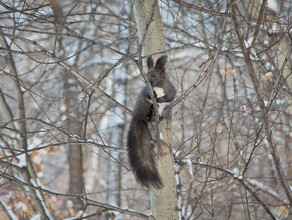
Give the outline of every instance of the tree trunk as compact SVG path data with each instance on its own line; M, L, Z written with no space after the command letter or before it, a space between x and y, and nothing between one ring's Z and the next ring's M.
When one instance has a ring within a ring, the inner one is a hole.
M174 164L172 149L171 119L160 121L159 127L159 131L161 134L161 144L158 148L156 156L157 168L164 184L163 188L158 190L152 187L150 188L151 206L151 211L155 218L160 220L167 219L178 219L177 199L175 179ZM163 26L160 13L159 11L158 2L154 0L142 1L144 0L136 0L134 6L135 19L136 21L138 32L138 36L141 43L143 40L142 51L142 55L145 56L158 52L165 53L165 45L163 31ZM158 54L152 57L156 60L158 56L163 54Z
M73 135L77 135L81 138L82 127L81 116L82 108L82 104L77 102L79 93L77 80L75 78L64 73L64 79L63 77L64 85L64 100L66 108L66 130L69 134ZM84 187L83 174L82 162L83 158L82 151L82 144L68 144L68 152L69 174L69 188L68 192L71 194L83 194ZM54 16L56 33L62 32L62 24L65 18L63 13L61 1L59 0L50 0L51 6L54 12ZM56 40L58 43L62 61L66 57L66 53L65 48L63 45L63 41L62 36L56 36ZM82 209L83 204L81 200L75 198L71 199L73 203L73 207L76 211ZM76 56L75 65L77 64L79 57L80 56Z
M81 103L77 103L78 97L78 85L76 79L70 76L66 75L64 77L64 97L66 109L66 130L69 134L81 136L81 132L82 124L79 119L81 118L80 108ZM82 194L84 187L83 179L82 158L82 148L81 144L68 144L68 152L69 174L69 188L68 192L71 194ZM73 208L76 210L81 210L83 205L81 199L71 199L73 203Z
M120 164L116 161L121 161L121 155L119 152L111 151L110 150L108 160L108 188L107 199L109 204L116 206L122 206L121 201L121 180L122 182L121 168ZM110 138L110 144L113 146L124 146L124 138L123 140L125 129L125 119L126 117L125 112L120 109L115 107L111 110L111 114L109 122L109 128L111 129ZM126 97L125 91L126 83L126 74L123 70L122 72L118 71L114 71L113 96L119 103L125 105ZM121 219L120 215L117 219Z

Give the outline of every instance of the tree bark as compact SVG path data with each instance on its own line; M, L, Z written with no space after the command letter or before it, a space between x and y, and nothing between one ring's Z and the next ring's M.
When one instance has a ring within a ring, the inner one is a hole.
M157 146L156 160L158 171L162 179L164 185L163 188L158 190L152 187L150 189L151 207L151 211L154 217L159 220L168 219L178 219L177 197L175 180L174 163L172 149L172 147L171 118L160 122L158 127L161 140L156 142L160 142L160 146ZM163 26L157 0L136 0L134 6L134 11L138 32L138 36L141 44L142 42L142 56L147 56L156 53L160 53L153 56L155 61L160 55L165 54L166 49L165 44L163 30ZM145 58L144 60L144 67L146 66Z
M66 108L66 122L66 130L69 134L81 136L82 132L82 124L81 120L82 116L82 105L77 101L79 93L78 88L78 83L76 77L68 76L65 72L65 76L63 77L64 87L64 101ZM83 174L83 170L82 166L83 162L82 145L80 144L68 144L69 181L69 187L68 192L71 194L83 194L84 188ZM61 61L66 57L66 52L63 46L62 36L58 36L58 32L62 32L62 27L65 17L63 13L61 2L60 0L50 0L51 6L54 12L54 16L56 33L56 40L58 44L61 55ZM71 199L73 203L73 208L76 210L81 210L83 206L83 202L79 199L75 198ZM75 63L76 64L78 60L79 56L76 56Z
M108 160L108 188L107 199L109 204L117 206L122 206L121 201L121 191L122 187L121 180L122 182L121 168L120 164L116 161L121 161L121 156L119 152L110 151L108 155L109 155ZM109 128L111 129L110 136L110 144L114 146L124 146L124 138L123 140L125 129L125 120L126 116L124 111L116 107L111 110L111 114L109 122ZM126 82L126 72L114 71L113 97L119 102L125 106L126 96L125 92Z
M64 78L64 97L66 109L66 130L69 134L81 136L82 123L80 121L81 116L80 107L81 103L77 103L78 97L78 85L76 79L70 76L66 75ZM82 144L68 144L68 152L69 174L69 188L68 192L71 194L83 194L84 187L83 174L82 162L83 158L82 153ZM71 199L73 203L73 207L76 211L82 209L83 204L80 199L75 198Z

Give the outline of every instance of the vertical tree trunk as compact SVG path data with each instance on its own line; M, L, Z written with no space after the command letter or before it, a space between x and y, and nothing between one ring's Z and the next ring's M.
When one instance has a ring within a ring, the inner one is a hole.
M66 117L67 115L66 124L66 130L69 134L81 136L81 132L82 124L80 121L81 115L80 108L81 110L81 103L78 103L78 87L77 80L70 76L65 75L64 78L64 97L66 109ZM69 174L69 188L68 192L71 194L82 194L84 187L83 177L82 160L82 144L68 144L68 152ZM74 210L81 210L83 205L81 199L72 199Z
M108 175L108 188L107 199L109 204L121 207L122 205L121 199L122 181L122 169L121 165L117 161L122 161L122 156L119 152L110 151L109 154L108 166L109 170ZM126 115L124 111L116 107L112 108L109 122L109 126L111 130L110 135L110 144L113 146L125 146L124 139ZM127 67L125 71L121 71L113 70L113 74L112 97L124 106L126 103L126 96L127 74ZM122 215L118 215L116 219L122 219ZM119 26L119 35L122 31Z
M161 146L158 146L156 157L158 171L162 179L164 186L162 189L156 190L152 186L150 190L151 204L151 211L155 218L160 220L167 219L167 220L174 219L178 219L177 199L175 179L174 165L172 149L171 119L161 121L159 125L159 131L162 135ZM165 45L163 31L163 26L157 0L136 0L134 6L135 19L137 24L138 34L140 42L144 39L142 47L142 55L145 56L159 52L165 53ZM158 56L163 54L159 54L152 57L156 60ZM145 39L143 38L146 33ZM147 33L146 30L146 25L147 27Z
M109 171L108 174L108 188L107 199L109 204L117 206L121 206L121 166L116 160L120 161L120 153L112 151L109 154L108 167ZM110 138L111 142L110 144L114 146L124 146L124 140L123 140L125 129L125 113L121 109L117 108L112 108L111 114L109 122L109 126L111 130ZM113 97L120 103L124 105L126 100L125 90L126 84L126 72L115 71L114 74L113 93Z
M78 103L78 84L76 79L72 76L68 76L64 72L64 100L66 108L66 130L69 134L81 136L82 127L81 116L82 108L81 103ZM68 152L69 174L69 188L68 192L71 194L83 194L84 187L83 174L82 162L83 158L82 151L82 144L68 144ZM51 6L54 12L54 18L56 26L56 33L62 32L62 24L64 21L64 17L60 0L50 0ZM65 47L63 47L62 41L61 37L56 35L56 41L58 41L61 54L62 54L61 59L66 57ZM73 201L73 209L78 210L82 209L83 204L81 200L75 198L71 200ZM75 61L79 60L77 56Z

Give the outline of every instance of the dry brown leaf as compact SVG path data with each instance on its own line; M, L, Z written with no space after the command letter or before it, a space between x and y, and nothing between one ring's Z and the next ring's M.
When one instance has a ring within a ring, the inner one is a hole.
M230 74L230 66L227 62L225 65L226 73L226 81L228 81Z
M223 69L222 72L222 79L224 80L226 73L225 69Z
M49 149L49 153L50 152L56 153L56 147L50 147Z
M271 72L266 73L263 77L262 76L263 80L267 80L271 82L273 81L273 73Z
M284 218L284 217L288 217L289 213L289 208L284 205L280 206L276 208L275 209L278 215L279 215Z
M221 133L222 131L222 125L220 123L219 121L216 127L216 133Z
M230 72L230 66L227 62L225 65L225 69L223 69L222 74L222 79L226 79L226 82L229 78Z

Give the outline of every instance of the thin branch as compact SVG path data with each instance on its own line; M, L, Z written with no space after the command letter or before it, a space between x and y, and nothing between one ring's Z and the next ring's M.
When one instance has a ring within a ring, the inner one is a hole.
M179 0L172 0L175 2L180 5L182 5L188 8L191 8L196 10L201 11L205 13L217 16L225 16L230 17L230 13L227 12L229 11L222 12L218 12L210 10L200 6L195 6L197 5L192 4Z
M234 179L238 181L254 198L264 209L268 214L271 218L272 219L276 220L275 216L272 213L269 209L265 204L258 196L248 185L248 183L244 181L244 179L239 177L232 172L221 167L209 165L209 164L200 163L196 162L192 162L193 165L200 166L208 168L215 169L219 171L223 172Z
M71 194L67 194L59 193L48 190L36 185L27 183L21 180L9 175L5 173L0 170L0 175L4 178L17 183L21 185L26 186L42 193L44 193L55 196L63 197L80 199L84 201L89 205L105 208L105 209L119 212L123 214L127 214L135 216L146 219L151 219L153 215L147 215L143 213L135 211L130 209L124 208L120 208L116 206L110 205L106 203L100 202L90 199L87 198L81 195Z
M261 92L259 83L250 57L250 51L246 48L244 40L237 16L238 9L236 4L234 0L231 0L231 6L232 10L231 15L235 29L244 58L246 64L248 69L248 73L251 79L256 95L258 103L259 104L263 122L265 127L265 133L271 149L271 154L281 183L287 197L291 206L292 203L292 192L281 165L279 153L278 153L272 132L267 109L265 105L263 97Z

